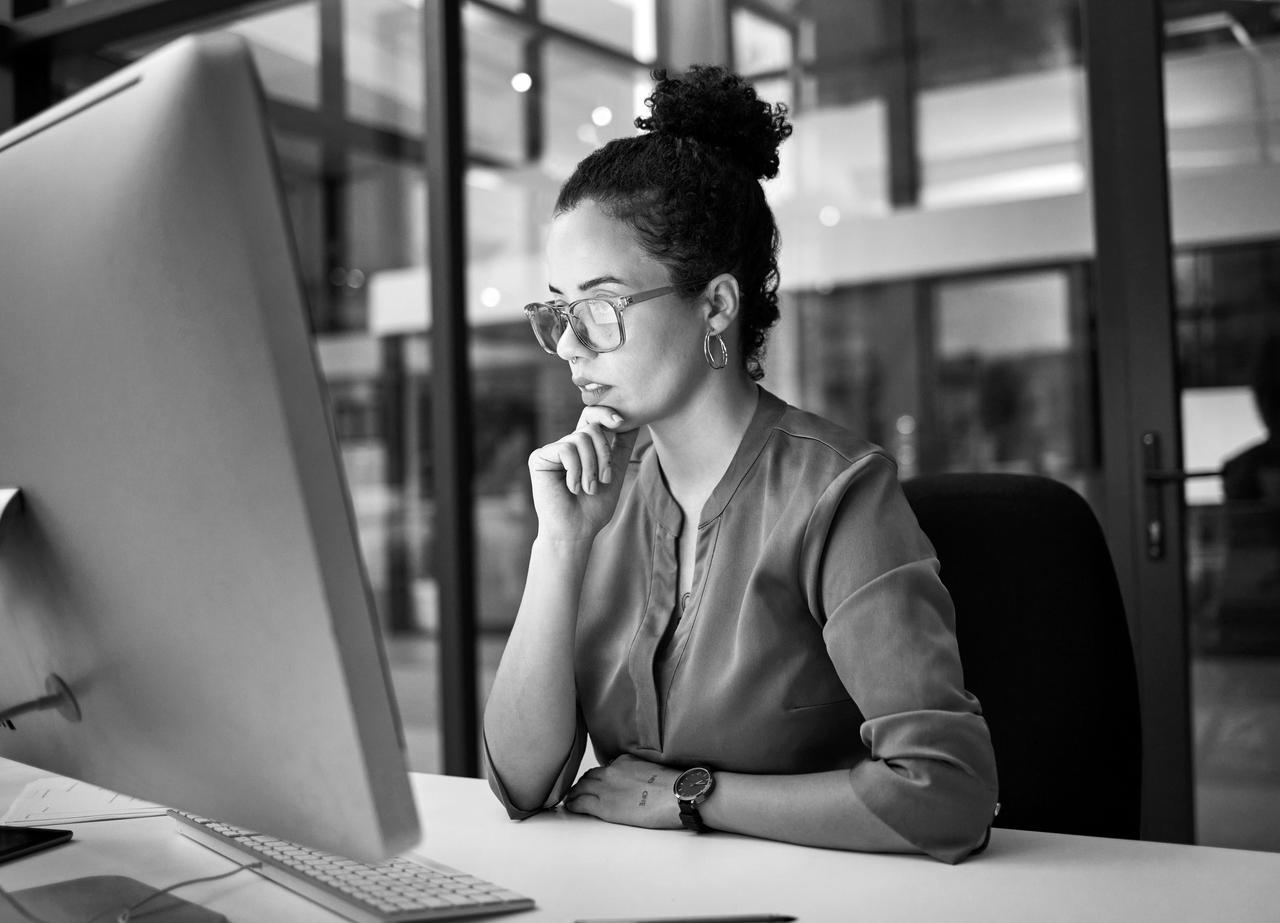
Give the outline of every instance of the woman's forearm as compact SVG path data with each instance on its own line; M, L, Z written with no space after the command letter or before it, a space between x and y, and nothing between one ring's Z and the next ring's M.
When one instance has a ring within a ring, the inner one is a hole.
M714 793L700 808L704 822L713 829L813 846L874 852L917 852L921 851L874 815L852 792L847 769L802 775L775 776L717 772Z
M995 794L982 779L952 765L913 765L909 781L883 763L868 762L855 769L786 776L717 773L715 790L700 809L705 823L715 829L814 846L862 851L926 853L947 862L957 862L979 846L992 819Z
M513 803L524 809L538 808L546 798L574 741L576 721L576 696L573 661L577 609L591 542L557 542L538 539L533 545L523 598L485 706L484 725L488 753Z

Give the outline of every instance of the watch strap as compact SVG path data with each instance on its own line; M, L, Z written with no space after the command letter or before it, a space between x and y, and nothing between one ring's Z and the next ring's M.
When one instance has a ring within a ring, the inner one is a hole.
M681 821L685 828L698 832L706 832L710 829L705 824L702 819L697 805L691 801L679 800L679 809Z

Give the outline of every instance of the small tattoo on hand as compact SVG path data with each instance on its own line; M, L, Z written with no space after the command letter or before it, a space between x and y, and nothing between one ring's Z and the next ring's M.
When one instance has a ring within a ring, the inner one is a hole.
M646 806L648 794L649 794L648 790L643 790L639 801L638 805L642 807Z
M657 782L658 776L654 775L647 780L649 784L653 784Z

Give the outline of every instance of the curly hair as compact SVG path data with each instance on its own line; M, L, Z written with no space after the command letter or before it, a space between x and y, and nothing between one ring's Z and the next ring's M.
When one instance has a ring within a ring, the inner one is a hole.
M778 147L792 132L785 105L759 101L753 86L720 66L694 66L681 78L668 77L665 70L654 70L655 88L645 103L652 115L635 119L635 125L647 133L611 141L583 159L561 189L553 213L562 215L588 200L635 230L642 249L666 266L680 294L691 298L716 274L731 273L739 283L742 362L753 381L763 377L762 362L767 331L778 320L778 228L760 182L778 174Z

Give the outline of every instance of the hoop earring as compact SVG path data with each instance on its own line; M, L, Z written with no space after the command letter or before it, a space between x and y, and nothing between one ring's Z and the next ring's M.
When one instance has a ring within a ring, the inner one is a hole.
M727 347L721 337L708 332L704 338L704 355L710 368L717 370L727 367L729 357ZM718 356L713 355L711 343L713 336L718 345Z

